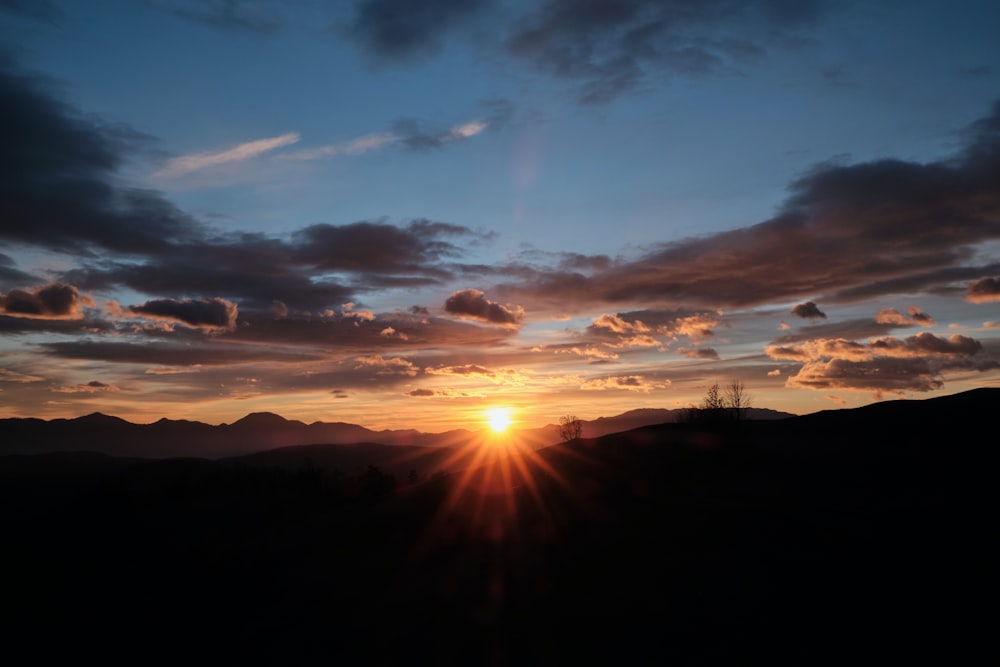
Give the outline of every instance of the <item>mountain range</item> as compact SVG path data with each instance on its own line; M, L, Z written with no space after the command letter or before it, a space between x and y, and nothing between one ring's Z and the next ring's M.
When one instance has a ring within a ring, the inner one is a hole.
M29 418L0 418L0 455L29 454L63 451L93 451L115 456L150 458L185 457L220 458L297 445L371 443L388 446L457 447L479 442L482 436L478 432L460 429L437 433L424 433L412 429L375 431L356 424L341 422L315 422L308 424L267 412L252 413L231 424L212 425L195 421L162 419L150 424L138 424L97 412L79 418L45 420ZM619 415L582 422L582 437L594 437L654 424L676 422L684 415L685 410L655 409L637 409ZM536 448L560 442L559 427L551 424L540 428L518 431L518 436ZM765 409L750 409L748 419L776 419L794 415Z

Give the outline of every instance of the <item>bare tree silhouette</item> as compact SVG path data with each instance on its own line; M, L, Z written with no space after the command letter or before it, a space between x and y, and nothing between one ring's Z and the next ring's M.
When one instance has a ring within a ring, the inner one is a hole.
M732 421L740 421L745 418L750 407L751 398L742 381L735 379L727 386L724 398L724 403L730 414Z
M583 422L574 415L563 415L559 421L559 428L560 434L564 441L570 441L574 439L580 438L582 434Z
M684 415L684 420L690 422L711 422L715 423L729 421L737 422L745 419L751 404L751 396L747 391L743 382L734 378L724 389L718 383L714 383L707 391L700 405L696 408L692 408Z

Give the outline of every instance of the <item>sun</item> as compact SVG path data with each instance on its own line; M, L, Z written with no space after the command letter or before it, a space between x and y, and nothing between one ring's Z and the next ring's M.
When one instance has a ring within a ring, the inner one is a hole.
M504 407L494 407L486 410L485 413L487 423L494 432L500 433L506 431L508 427L512 424L511 413L511 409Z

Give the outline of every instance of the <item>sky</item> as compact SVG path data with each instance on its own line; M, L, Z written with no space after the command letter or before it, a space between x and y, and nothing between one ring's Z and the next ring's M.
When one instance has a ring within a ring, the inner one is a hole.
M540 426L571 414L587 420L635 409L696 406L713 383L743 382L754 405L801 414L898 398L918 399L1000 384L1000 5L992 0L697 0L201 0L0 0L0 417L70 418L98 411L145 424L164 417L228 424L251 412L268 411L304 421L346 421L374 428L474 429L489 407L508 406L518 426Z

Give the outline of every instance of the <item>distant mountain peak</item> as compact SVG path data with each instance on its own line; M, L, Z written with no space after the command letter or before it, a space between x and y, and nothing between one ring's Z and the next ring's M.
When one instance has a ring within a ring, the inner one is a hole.
M591 421L610 420L624 418L643 417L650 416L669 415L677 410L662 408L638 408L629 410L617 415L599 417Z
M129 424L130 422L118 417L107 415L103 413L95 411L95 412L71 420L77 423L90 424L101 424L114 425Z
M232 424L232 426L250 426L261 427L286 425L290 421L277 414L269 412L254 412L247 415Z

